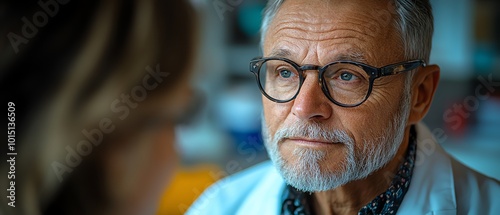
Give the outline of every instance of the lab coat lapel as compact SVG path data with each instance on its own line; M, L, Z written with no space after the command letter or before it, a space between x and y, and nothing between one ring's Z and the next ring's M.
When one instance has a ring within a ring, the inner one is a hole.
M409 189L403 200L402 204L398 210L398 214L456 214L456 201L454 187L454 182L450 158L438 144L435 138L426 126L420 123L416 126L417 132L417 151L415 164Z

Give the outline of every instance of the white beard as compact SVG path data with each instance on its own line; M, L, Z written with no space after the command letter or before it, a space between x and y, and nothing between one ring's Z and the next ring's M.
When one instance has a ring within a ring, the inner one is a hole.
M306 192L313 192L331 190L343 185L349 182L365 178L372 173L386 165L395 156L404 137L404 131L406 124L409 111L410 97L408 89L401 102L400 108L393 118L388 124L378 138L371 140L366 140L358 145L365 146L360 150L359 155L355 150L355 144L353 138L349 136L346 131L335 129L324 129L320 124L312 122L308 123L294 123L290 126L281 126L276 132L274 136L268 134L268 129L263 116L263 135L268 153L271 159L286 182L297 189ZM297 147L293 151L293 155L297 161L292 164L283 158L279 150L279 146L286 137L306 137L340 143L346 146L346 153L345 160L341 161L340 165L343 169L340 171L322 170L320 164L329 161L324 159L326 158L327 152L319 150Z

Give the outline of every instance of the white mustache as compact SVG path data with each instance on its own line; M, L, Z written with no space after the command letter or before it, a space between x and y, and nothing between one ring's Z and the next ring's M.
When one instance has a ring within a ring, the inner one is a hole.
M326 142L336 143L353 144L354 142L353 138L349 136L345 130L335 129L331 129L325 128L318 123L313 122L303 123L298 123L298 122L287 126L283 126L277 130L274 135L273 142L277 143L281 143L284 139L291 138L302 138L315 139L320 140Z

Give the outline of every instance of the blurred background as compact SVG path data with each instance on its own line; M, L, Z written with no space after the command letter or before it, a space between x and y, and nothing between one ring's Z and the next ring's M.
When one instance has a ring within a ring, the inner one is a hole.
M181 162L170 185L164 192L158 214L183 214L189 206L206 188L219 179L238 172L268 159L261 135L261 122L262 108L261 95L256 83L254 75L248 70L249 60L261 55L259 32L262 11L267 1L263 0L191 0L200 13L201 43L192 83L201 94L202 99L198 107L199 111L190 122L176 127L176 148L181 157ZM438 64L441 68L441 80L431 108L424 121L430 128L443 148L464 164L486 175L500 180L500 5L500 1L492 0L461 0L449 1L431 0L435 21L435 29L430 64ZM0 58L0 63L7 60ZM0 8L1 13L6 8Z

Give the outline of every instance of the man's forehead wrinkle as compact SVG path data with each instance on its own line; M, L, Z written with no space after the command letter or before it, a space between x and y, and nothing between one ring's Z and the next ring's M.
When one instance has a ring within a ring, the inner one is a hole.
M266 56L281 57L288 58L292 60L306 60L307 56L312 54L316 55L316 59L323 63L327 63L340 60L348 60L357 61L363 63L367 63L371 62L372 53L366 51L370 50L363 47L366 42L358 37L352 37L348 36L344 37L337 36L336 38L327 37L327 43L315 41L312 42L303 38L293 38L296 36L290 36L274 35L276 40L274 44L269 47L268 52L265 52ZM343 39L350 39L352 42L346 43ZM342 57L337 57L341 55L345 55Z
M281 8L284 10L280 10L276 16L276 20L278 23L277 28L287 27L290 28L296 28L303 31L308 32L326 33L332 29L333 20L317 12L305 11L303 6L296 5L292 5L287 8Z
M311 31L312 28L306 29L297 25L295 26L288 26L283 25L275 27L272 33L274 37L280 38L285 37L302 40L314 41L319 42L332 40L337 39L355 39L361 42L366 42L370 38L374 38L374 35L368 33L372 31L364 31L352 28L340 28L342 27L331 28L327 30L315 31Z
M339 20L338 22L338 26L349 26L349 29L372 38L375 38L382 35L380 34L388 31L379 31L382 30L388 27L389 26L383 26L376 22L369 21L363 20L359 18L352 18L354 19L343 20ZM339 28L341 27L336 27Z
M301 19L295 17L291 19L288 19L284 18L277 22L275 27L276 31L291 29L304 32L305 33L320 33L318 34L326 33L330 32L336 28L336 26L334 26L332 22L328 23L313 23L307 20Z
M315 13L311 13L311 11L306 11L307 8L302 5L298 4L288 5L287 3L289 2L285 1L284 5L286 5L287 6L282 6L279 10L276 15L277 17L281 17L283 19L299 21L302 20L312 23L318 22L314 20L320 17Z
M378 34L388 31L373 31L374 22L369 22L358 17L345 19L347 18L338 19L334 20L321 18L322 19L309 19L296 16L285 17L279 17L271 28L274 34L288 34L297 37L302 37L311 40L326 40L331 38L344 37L357 37L361 39L365 39L362 37L373 38L380 36ZM376 26L376 29L381 29L383 26ZM378 25L381 23L375 22ZM307 17L311 15L306 15Z

